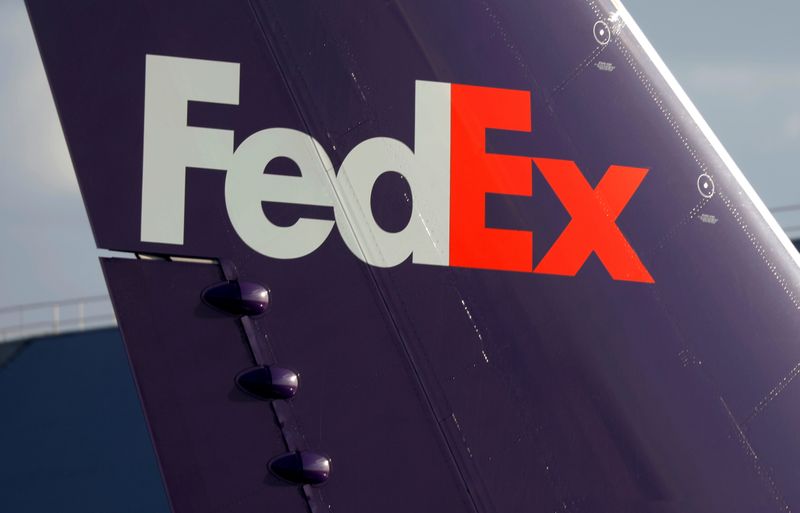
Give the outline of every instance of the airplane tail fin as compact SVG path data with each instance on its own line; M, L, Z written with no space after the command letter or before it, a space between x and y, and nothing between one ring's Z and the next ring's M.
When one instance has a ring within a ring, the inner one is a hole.
M800 506L796 409L800 319L800 258L618 0L508 1L315 1L116 2L25 0L98 247L133 257L101 259L173 509L177 513L279 511L616 511L783 511Z

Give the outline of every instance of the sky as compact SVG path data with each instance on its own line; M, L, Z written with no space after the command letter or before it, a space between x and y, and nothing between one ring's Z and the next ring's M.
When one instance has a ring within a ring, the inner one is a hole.
M800 3L796 0L762 0L758 3L741 0L623 0L626 6L769 208L800 203L800 36L796 29L800 14ZM0 179L0 306L59 300L106 293L98 257L51 96L22 0L0 0L0 155L3 161ZM791 235L800 235L800 210L776 213L778 220Z

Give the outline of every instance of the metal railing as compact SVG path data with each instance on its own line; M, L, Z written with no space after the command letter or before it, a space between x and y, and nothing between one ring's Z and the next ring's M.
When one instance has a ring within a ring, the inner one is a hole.
M78 332L93 329L116 326L116 320L109 296L91 296L55 302L36 303L0 308L0 344L17 341L29 338Z

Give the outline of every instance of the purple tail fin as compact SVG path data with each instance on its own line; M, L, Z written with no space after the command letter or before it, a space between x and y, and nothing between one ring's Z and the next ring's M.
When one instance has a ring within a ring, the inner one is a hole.
M98 247L140 256L102 260L174 512L255 511L560 511L583 512L785 511L800 507L800 447L796 445L800 314L798 255L617 0L424 2L398 1L72 2L26 0ZM249 386L235 380L260 365Z

